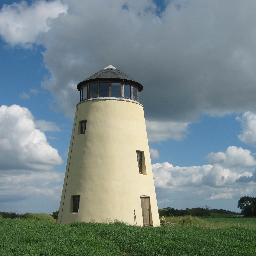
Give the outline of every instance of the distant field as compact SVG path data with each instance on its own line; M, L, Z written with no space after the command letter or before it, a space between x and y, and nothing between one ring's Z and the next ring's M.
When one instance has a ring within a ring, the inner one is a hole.
M187 217L167 217L166 220L166 225L177 225L175 224L182 225L180 224L186 225L212 229L231 228L239 228L256 229L256 218L247 218L237 217L233 218L229 217L217 217L219 218L213 217L202 217L204 218L185 216ZM255 255L256 256L256 252Z
M159 228L143 228L128 226L121 224L84 224L62 225L55 224L51 219L45 218L38 220L36 218L26 219L0 219L0 256L14 255L16 256L29 255L38 255L42 256L55 255L81 255L85 256L90 255L173 255L219 255L223 256L246 255L256 256L256 219L232 218L203 218L181 217L170 217L166 219L166 224Z

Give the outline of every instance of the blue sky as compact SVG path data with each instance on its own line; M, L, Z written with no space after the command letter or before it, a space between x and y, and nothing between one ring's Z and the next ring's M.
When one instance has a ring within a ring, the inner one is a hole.
M52 133L48 138L52 146L57 147L63 157L67 156L66 155L72 124L72 119L67 117L54 109L52 96L48 91L43 89L41 85L44 79L49 76L49 72L45 67L43 63L43 59L42 55L43 51L43 47L37 47L26 49L19 47L11 47L2 40L0 42L1 55L0 66L2 72L0 94L1 105L9 105L16 104L29 109L35 118L41 120L41 119L54 122L60 127L60 131ZM29 98L23 98L21 94L28 94ZM31 93L31 90L36 90L35 94ZM63 170L65 165L59 167Z
M93 3L89 1L30 1L0 1L0 102L1 106L0 119L1 130L0 135L0 155L0 175L3 179L0 183L0 211L32 212L55 211L58 207L71 131L74 107L79 98L75 88L76 83L109 64L116 66L144 84L143 101L146 115L158 201L160 207L170 206L180 208L203 206L236 210L237 201L242 194L255 195L255 177L256 113L253 95L256 91L254 71L256 54L253 46L256 40L251 23L253 15L250 10L256 7L253 1L249 1L250 9L238 1L234 1L234 9L240 14L241 6L247 15L241 14L230 25L228 0L218 6L208 1L198 0L194 1L122 1L129 7L123 11L121 3L113 0L107 4L98 0ZM40 144L37 149L44 148L48 153L43 151L32 157L30 165L19 160L26 159L31 144L35 143L35 138L25 142L19 137L14 157L9 155L10 149L5 146L6 141L13 146L13 137L8 130L9 121L21 135L26 133L26 122L30 125L29 132L35 136L35 130L39 130ZM102 3L101 18L95 16L98 3ZM17 162L14 167L7 165L8 156L10 161ZM242 177L247 177L249 182L241 182ZM19 121L15 127L15 121L19 112ZM236 31L239 36L227 31ZM40 161L40 167L34 165ZM244 41L239 38L249 38ZM23 24L21 28L16 25ZM105 21L105 16L110 18Z

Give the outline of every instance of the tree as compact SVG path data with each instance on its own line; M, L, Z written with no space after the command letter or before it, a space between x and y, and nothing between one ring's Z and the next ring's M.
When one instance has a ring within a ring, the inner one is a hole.
M57 220L59 211L55 211L53 212L52 213L52 217Z
M238 202L238 208L242 209L241 210L241 213L246 217L256 217L256 197L244 196L240 198Z

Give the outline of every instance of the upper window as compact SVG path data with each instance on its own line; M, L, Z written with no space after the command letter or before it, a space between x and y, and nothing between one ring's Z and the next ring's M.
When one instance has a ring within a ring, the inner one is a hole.
M87 120L83 120L79 122L79 134L85 134L86 128Z
M83 100L86 99L87 99L87 86L83 87L82 92L82 96L83 94L82 98Z
M138 98L138 91L136 87L132 86L131 89L132 87L132 98L133 100L137 100Z
M99 90L99 97L109 97L109 92L110 84L108 83L100 83Z
M137 160L139 172L141 174L146 174L146 170L145 161L144 151L137 150L136 152L137 154Z
M112 83L111 86L111 97L121 97L121 84L119 83Z
M97 98L98 96L98 91L99 87L97 82L90 84L90 98Z
M138 101L138 96L139 92L137 87L129 84L130 83L123 84L119 82L103 81L97 81L84 85L80 90L80 101L82 101L88 99L102 97L108 97L121 98L121 97Z
M125 84L124 87L124 98L131 98L131 89L129 84Z
M77 213L79 212L80 196L81 195L72 195L71 200L71 209L73 213Z

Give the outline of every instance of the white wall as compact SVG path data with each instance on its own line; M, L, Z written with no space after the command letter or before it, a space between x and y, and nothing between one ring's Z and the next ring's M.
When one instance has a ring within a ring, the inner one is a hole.
M153 223L154 227L159 225L159 218L155 191L145 123L144 112L143 108L140 104L133 101L117 99L95 99L88 100L77 105L77 111L75 119L73 146L71 140L70 153L70 161L66 173L61 204L60 209L59 222L64 223L68 223L78 221L89 222L93 221L98 222L106 222L118 220L133 225L143 225L140 196L145 195L150 196ZM145 159L147 175L139 174L137 159L136 150L141 150L145 152ZM71 195L80 195L80 204L79 213L71 213ZM87 120L87 129L85 134L78 134L78 128L79 120ZM136 214L136 222L134 219L134 209Z

